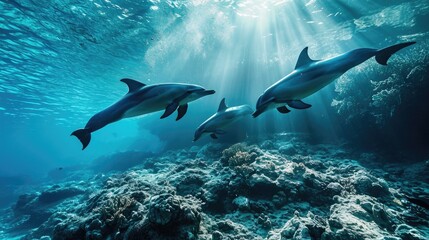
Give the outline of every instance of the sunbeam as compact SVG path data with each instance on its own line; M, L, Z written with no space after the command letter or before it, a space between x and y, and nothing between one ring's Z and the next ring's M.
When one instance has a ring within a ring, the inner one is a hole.
M0 239L330 239L429 239L428 225L429 117L429 0L179 0L49 0L0 0L0 192Z
M190 5L188 15L175 29L159 36L158 40L148 49L145 59L151 66L151 79L160 82L168 80L200 83L218 90L217 99L208 104L213 110L222 97L227 97L231 102L251 104L254 108L257 97L269 86L293 70L299 54L304 47L308 46L310 57L317 59L324 59L338 55L359 47L384 47L390 42L394 42L396 37L391 35L383 28L375 28L384 25L397 27L399 22L388 16L381 22L367 21L382 14L401 13L409 7L409 3L401 3L384 10L380 13L376 12L366 15L365 9L380 9L380 3L369 1L362 3L353 2L352 6L340 1L334 2L310 1L306 2L296 1L238 1L215 3L208 1L197 1ZM307 99L314 107L305 111L295 111L291 114L284 116L271 112L257 120L253 127L258 134L286 131L292 132L313 130L329 137L335 136L337 117L333 112L332 102L335 96L334 84L332 84ZM364 72L360 68L352 71ZM379 40L386 40L383 45Z

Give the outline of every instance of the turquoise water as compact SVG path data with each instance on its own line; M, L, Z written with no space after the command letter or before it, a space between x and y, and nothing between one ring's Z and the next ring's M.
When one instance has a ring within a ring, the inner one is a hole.
M385 161L399 162L405 154L413 162L427 159L429 146L428 74L429 53L429 1L387 1L375 0L353 1L235 0L207 1L203 0L171 1L150 0L146 1L118 0L63 1L1 0L0 5L0 157L1 206L9 206L19 195L55 174L58 169L84 169L95 161L105 160L118 153L138 152L149 155L216 142L230 144L250 140L254 141L284 132L309 134L315 143L348 141L354 147L392 153L392 158ZM214 140L207 136L196 142L192 142L196 128L216 111L222 98L231 106L249 104L254 110L259 96L268 87L292 71L302 48L309 46L309 56L314 59L326 59L357 48L383 48L397 43L411 41L418 43L392 56L388 66L381 66L371 59L351 70L337 80L305 100L312 108L282 115L273 110L255 119L248 116L226 129L227 134ZM94 133L90 145L83 152L80 141L70 135L74 130L84 127L90 117L117 101L127 93L127 86L118 80L130 77L146 84L157 84L166 82L196 84L208 89L214 89L217 93L192 102L184 118L176 122L174 117L159 119L163 111L116 122Z
M90 1L83 3L68 1L41 3L30 1L1 1L1 36L0 109L3 138L1 175L42 174L50 168L89 161L99 156L119 151L133 150L159 151L169 139L180 139L182 143L191 144L194 129L216 109L221 98L226 97L231 105L250 104L253 108L257 98L264 89L291 71L302 48L309 45L312 58L323 59L360 47L380 48L401 41L418 41L421 45L427 44L427 1L392 1L387 4L383 1L345 2L328 3L317 1L300 2L296 1L150 1L139 3L132 1ZM116 123L96 133L90 148L83 152L79 151L79 143L68 135L85 124L89 117L116 101L126 93L126 86L118 80L124 77L130 77L148 84L167 82L181 82L199 84L207 88L216 90L217 94L192 104L184 121L175 123L170 119L158 121L160 113ZM337 94L334 83L308 99L314 106L313 111L296 112L285 117L273 113L245 126L256 135L264 134L267 128L274 132L289 131L312 131L330 138L338 135L337 116L330 113L333 109L331 105ZM337 82L337 89L346 78L365 71L365 66L377 64L372 61L349 73ZM413 57L404 52L398 58L404 62Z

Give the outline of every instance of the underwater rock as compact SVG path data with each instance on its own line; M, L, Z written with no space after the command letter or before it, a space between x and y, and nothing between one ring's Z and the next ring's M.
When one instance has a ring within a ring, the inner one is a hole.
M61 209L61 204L68 199L82 194L85 192L80 187L76 187L65 185L55 185L47 188L40 193L28 194L24 194L19 197L16 203L12 208L14 213L15 218L20 219L13 228L16 230L20 230L37 227L54 229L53 228L44 226L45 222L59 209ZM49 231L41 230L39 234L39 235L43 232L48 235Z
M41 225L33 232L30 234L24 237L25 240L31 240L40 236L42 237L45 236L52 236L52 234L56 225L59 224L65 220L69 217L69 215L63 212L57 212L55 213L54 213Z
M44 204L47 204L59 201L68 198L81 194L85 192L84 190L76 187L62 187L58 185L54 185L49 189L45 191L42 192L38 198L38 201Z
M56 225L54 229L52 234L52 238L55 240L67 240L82 239L86 239L86 234L83 226L82 226L80 217L79 217L74 214L70 214L67 219L66 222L61 222Z
M268 177L263 174L256 174L256 173L251 175L249 179L247 180L247 184L249 188L251 196L257 198L270 198L275 194L281 190L276 181Z
M244 211L249 210L250 208L250 206L249 199L243 196L239 196L233 200L233 203L239 210Z
M281 146L279 149L279 151L281 154L288 155L288 156L296 154L297 152L296 148L291 144L286 144L288 145Z
M429 64L429 56L425 50L429 45L429 41L425 38L411 50L403 53L403 60L393 67L380 70L376 65L364 62L364 71L353 69L353 78L344 74L335 84L335 91L337 95L331 104L336 111L337 116L345 123L346 128L342 132L342 136L360 146L373 149L374 147L395 153L408 152L416 155L421 152L423 156L429 153L428 145L429 139L417 137L427 135L428 129L426 124L429 120L429 111L426 105L428 98L427 92L429 88L428 74ZM402 157L390 158L386 162L396 161L401 163ZM408 116L417 116L412 119Z
M288 197L284 191L280 191L273 195L272 202L276 208L280 208L285 205L288 201ZM293 197L291 194L288 196Z
M222 155L221 159L220 159L223 164L227 166L240 166L248 164L254 162L258 154L257 155L256 149L252 148L248 148L246 144L238 143L239 144L235 144L228 148L222 151Z
M17 201L13 208L16 214L30 214L37 209L43 208L43 206L49 204L57 202L78 195L82 194L86 191L78 187L73 187L66 186L54 185L44 191L40 193L26 194L21 195Z
M338 195L340 195L343 189L344 189L342 185L340 183L333 182L329 183L326 187L326 193L331 196Z
M200 192L201 188L205 181L204 180L201 176L203 173L200 174L196 173L189 173L189 175L184 176L186 177L181 176L181 178L175 186L178 194L184 196L189 194L192 195L198 194Z
M389 195L390 193L386 182L384 181L371 176L363 171L358 171L352 178L351 180L354 185L357 192L357 193L362 194L366 194L375 197L381 197Z
M164 194L152 197L149 203L149 211L147 217L130 228L125 235L125 239L188 239L197 239L201 219L200 210L201 212L200 202L191 196L187 197L175 196L171 194Z
M282 239L320 239L322 235L327 227L326 220L319 216L313 214L309 211L306 217L300 217L298 212L296 211L294 214L293 218L286 222L282 229L280 233Z
M398 221L393 214L388 213L387 207L380 205L374 198L363 195L354 195L346 198L338 197L338 203L331 206L330 211L331 213L328 220L330 228L331 229L324 234L325 239L372 239L381 238L384 236L391 236L390 232L385 230L393 230L394 223Z
M29 233L23 239L39 239L45 235L55 239L266 239L272 240L289 239L425 239L428 234L425 227L427 223L427 210L415 204L413 199L426 199L428 186L423 180L425 174L423 165L410 166L394 178L382 179L389 175L384 169L395 172L404 166L367 166L378 158L362 155L357 159L345 149L328 145L312 145L295 135L270 140L274 146L284 146L285 141L297 143L307 153L297 152L292 156L287 156L274 149L267 149L246 143L237 144L224 148L217 144L193 148L191 153L181 150L168 152L154 157L123 173L107 173L103 176L96 175L87 181L75 181L43 188L41 192L29 193L21 196L11 212L15 213L9 229L27 229ZM149 161L153 167L148 168Z
M214 143L210 143L205 145L197 152L196 157L196 158L207 159L205 158L214 159L218 159L222 156L222 152L224 148L222 144Z
M222 233L218 231L214 231L212 234L212 240L221 240L225 239L223 234Z
M382 228L384 228L390 231L392 231L395 224L392 219L396 218L388 211L388 208L383 205L378 203L374 203L371 210L372 214L373 220L376 223Z
M16 215L29 214L33 210L31 204L36 201L39 194L35 193L32 193L28 194L24 194L19 196L17 201L15 205L12 207L15 214Z
M275 149L275 145L273 141L269 140L265 140L261 145L261 148L269 150Z
M201 198L205 204L203 206L205 210L217 213L222 213L229 209L227 202L229 195L229 182L225 179L218 178L214 178L203 185L203 189L204 187L203 193Z
M428 239L423 236L415 229L405 224L399 224L395 230L395 234L399 236L401 239L408 240L419 240Z
M178 214L180 214L180 201L171 194L165 194L153 197L152 197L150 201L149 206L148 220L153 224L163 226L169 224L171 224L174 220L178 218Z
M259 239L263 239L255 234L250 230L243 225L239 223L231 221L230 219L225 219L227 220L221 220L216 223L213 227L214 230L219 232L222 233L223 239Z
M259 215L257 219L257 223L263 227L264 229L269 230L272 228L272 224L271 220L269 216L264 214L260 214L262 215Z

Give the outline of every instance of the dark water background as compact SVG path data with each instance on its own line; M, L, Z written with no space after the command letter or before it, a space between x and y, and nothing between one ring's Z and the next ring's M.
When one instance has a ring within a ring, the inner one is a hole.
M86 168L95 162L100 166L107 166L111 154L124 154L124 169L130 160L128 153L151 154L171 149L191 146L195 128L216 110L220 100L225 96L229 105L250 104L253 108L258 96L270 85L293 70L298 55L304 47L309 46L309 55L315 59L323 59L360 47L382 48L399 42L414 41L419 43L394 56L387 67L378 65L373 59L350 71L334 83L305 100L314 106L306 111L294 111L286 116L272 111L256 119L248 119L234 126L220 142L235 142L249 138L255 139L279 132L309 132L316 142L337 142L345 140L357 147L388 153L386 161L420 161L428 159L429 143L429 90L428 67L429 1L383 1L379 0L301 1L146 1L117 0L107 1L62 1L2 0L0 4L0 186L0 205L7 205L20 193L38 182L54 176L59 169ZM178 122L171 118L159 120L160 113L114 123L93 134L92 142L85 151L81 151L80 143L69 134L73 131L84 126L92 115L110 105L126 93L126 86L118 80L124 77L134 78L148 84L167 82L195 83L216 90L216 94L192 103L185 118ZM206 138L195 144L204 144L212 140Z

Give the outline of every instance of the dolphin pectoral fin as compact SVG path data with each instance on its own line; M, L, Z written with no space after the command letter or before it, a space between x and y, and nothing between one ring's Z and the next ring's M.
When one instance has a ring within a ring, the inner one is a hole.
M79 129L70 134L76 136L82 144L82 150L84 150L88 145L91 139L91 133L89 129Z
M129 92L128 93L136 91L145 86L147 85L145 84L140 82L132 79L126 78L119 80L123 82L126 84L127 84L128 88L129 88Z
M213 134L210 134L210 137L213 139L218 139L218 138L215 133L211 133Z
M178 108L178 114L176 120L177 121L181 119L186 113L188 108L188 104L183 104L185 105L180 105Z
M380 50L376 52L375 58L378 63L382 65L387 65L387 62L392 55L403 48L414 44L417 42L404 42L406 43L402 43L391 46Z
M289 106L296 109L306 109L311 107L313 105L307 104L305 103L300 100L291 100L286 102L288 106Z
M164 114L160 117L161 119L165 118L169 116L177 109L179 105L177 104L179 103L175 101L173 102L166 107Z
M289 113L290 111L286 106L282 106L277 108L278 112L282 113L283 114Z
M183 105L183 108L181 108L182 106L179 107L179 103L191 94L192 94L192 91L187 91L186 93L179 97L173 100L173 102L168 105L164 113L161 117L161 119L162 119L169 116L170 115L178 108L179 108L178 112L178 117L177 115L176 121L180 119L186 114L187 109L187 105L188 104ZM186 105L186 107L184 106Z

